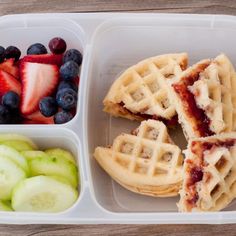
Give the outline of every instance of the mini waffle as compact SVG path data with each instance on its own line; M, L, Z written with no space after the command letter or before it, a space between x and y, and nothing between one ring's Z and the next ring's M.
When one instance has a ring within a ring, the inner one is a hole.
M137 120L141 121L147 119L171 120L176 114L175 108L169 101L168 87L166 81L179 75L187 66L188 57L186 53L182 53L178 54L170 54L162 55L146 59L127 69L112 85L103 102L104 104L104 111L109 113L114 116L119 116L133 120Z
M178 206L180 211L188 212L195 211L217 211L226 207L236 196L236 133L226 133L204 138L199 138L191 140L188 145L188 148L185 152L186 160L185 158L184 167L183 186L180 192L181 197Z
M193 66L184 71L180 77L172 81L171 84L173 91L171 100L175 106L179 117L179 121L182 125L186 138L204 137L225 132L236 131L236 98L235 94L236 88L236 73L230 61L225 55L221 54L213 60L206 59L201 61Z
M116 137L111 148L97 147L94 154L95 158L103 169L116 181L126 188L134 192L147 195L161 197L173 196L177 195L182 183L182 163L183 161L180 150L171 140L167 132L166 126L161 122L153 120L142 121L140 126L131 134L122 134Z

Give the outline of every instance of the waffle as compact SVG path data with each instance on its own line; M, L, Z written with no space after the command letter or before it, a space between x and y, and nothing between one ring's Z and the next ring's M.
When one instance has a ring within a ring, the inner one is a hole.
M180 74L187 66L188 57L186 53L181 53L179 54L167 54L149 58L140 62L137 64L127 69L112 85L103 102L104 106L104 111L109 113L114 116L127 118L131 120L136 120L140 121L148 119L154 119L169 120L177 114L174 107L171 103L170 105L167 82L166 84L167 79L171 79Z
M191 138L204 137L225 132L236 131L236 98L235 94L236 88L236 73L230 61L225 55L221 54L213 60L207 59L201 61L183 72L181 76L170 83L172 88L171 101L175 106L179 117L179 121L182 125L185 135L187 139Z
M142 121L140 126L131 134L122 134L116 137L111 148L97 147L95 150L94 156L102 168L116 181L124 187L134 192L146 195L160 197L174 196L177 195L182 183L182 163L183 161L180 150L171 140L167 132L166 126L161 122L154 120L148 120L146 121Z
M231 132L203 138L197 138L190 141L188 145L188 148L185 152L186 160L185 158L184 167L183 186L180 192L180 201L178 205L180 211L188 212L195 211L217 211L226 207L236 196L236 132Z

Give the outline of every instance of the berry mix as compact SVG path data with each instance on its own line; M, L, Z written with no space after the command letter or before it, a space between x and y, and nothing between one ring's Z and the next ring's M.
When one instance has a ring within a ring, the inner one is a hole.
M42 43L36 43L30 46L27 50L27 55L21 58L21 52L16 46L10 46L5 49L0 45L0 124L62 124L71 120L75 116L78 96L79 72L82 61L82 53L76 49L67 49L66 41L61 38L57 37L50 40L48 45L51 53L48 53L47 49Z

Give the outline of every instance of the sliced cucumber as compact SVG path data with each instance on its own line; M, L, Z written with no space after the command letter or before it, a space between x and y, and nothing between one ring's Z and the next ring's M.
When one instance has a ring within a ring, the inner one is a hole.
M58 157L59 156L70 161L75 164L76 164L74 156L68 151L63 149L57 148L53 148L45 150L45 153L49 154L48 155L53 157L54 156Z
M37 146L32 140L25 136L17 134L0 134L0 143L2 143L6 141L16 140L21 141L23 141L29 144L33 149L37 149Z
M50 177L58 181L68 185L71 185L70 181L67 179L61 176L51 175L50 176Z
M33 147L27 142L19 140L8 140L1 143L2 144L8 146L20 152L22 151L33 150L34 150L34 147Z
M69 185L65 184L50 177L44 176L37 176L24 180L17 185L13 192L12 199L12 206L15 211L36 212L58 212L66 210L74 204L78 197L78 192Z
M0 211L13 211L9 204L8 204L4 202L0 201Z
M42 158L46 157L46 159L48 155L44 152L42 151L37 151L33 150L35 151L24 151L20 153L25 157L27 161L29 161L35 158L40 157L44 157Z
M53 157L48 156L44 157L37 157L29 161L30 168L32 176L40 175L55 176L60 176L65 178L70 182L72 186L76 188L78 184L78 178L77 167L69 161L58 157Z
M29 174L29 167L27 162L25 158L19 152L12 148L4 145L0 145L0 156L6 157L13 161L20 167L28 174Z
M15 186L17 183L25 178L26 178L26 174L23 170L22 168L21 168L14 162L8 158L4 156L0 156L0 199L3 200L10 200L11 198L12 191Z

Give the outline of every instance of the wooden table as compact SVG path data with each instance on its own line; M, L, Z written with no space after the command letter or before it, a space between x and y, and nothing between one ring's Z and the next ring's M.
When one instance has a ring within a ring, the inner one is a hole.
M0 0L0 15L19 13L48 12L76 12L117 11L142 12L162 12L185 13L199 13L222 14L229 14L236 15L236 1L232 0L205 0L201 1L189 0L145 0L121 0L119 1L113 0L43 0ZM0 225L0 236L8 236L12 235L16 236L27 235L45 235L56 236L67 235L71 236L78 235L145 235L168 235L172 234L177 236L180 235L192 236L219 235L231 236L236 235L236 225L27 225L23 226L9 225Z

